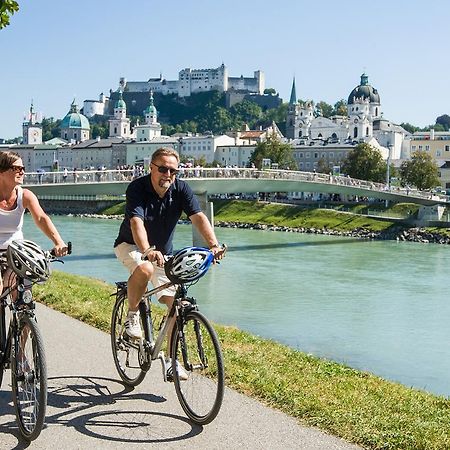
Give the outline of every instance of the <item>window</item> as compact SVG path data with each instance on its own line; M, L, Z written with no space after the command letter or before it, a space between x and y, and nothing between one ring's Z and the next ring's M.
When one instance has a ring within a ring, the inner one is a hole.
M414 151L416 150L416 145L412 145L411 150Z
M423 150L423 146L421 145L419 145L418 148L419 151Z
M441 150L440 149L436 151L436 157L441 157L442 155L441 154Z
M358 131L356 126L354 129L354 136L352 137L357 138L358 134Z
M450 151L450 146L448 145L445 146L445 150L446 152Z

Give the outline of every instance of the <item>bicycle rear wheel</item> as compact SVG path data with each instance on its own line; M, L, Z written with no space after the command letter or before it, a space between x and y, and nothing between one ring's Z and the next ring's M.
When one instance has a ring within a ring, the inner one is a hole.
M203 425L210 423L217 415L222 403L224 391L224 369L223 358L217 334L207 319L199 311L191 311L186 316L185 322L180 330L178 323L174 328L171 339L172 369L177 396L183 409L189 418L196 424ZM182 378L181 372L179 373L176 368L177 361L185 370L188 376L187 380Z
M0 364L0 388L2 383L3 377L5 371L4 367L5 359L7 351L6 344L6 323L5 308L3 304L0 304L0 359L4 359L0 363L3 362L3 364Z
M20 433L26 440L34 440L39 436L44 424L47 402L47 371L43 340L35 319L25 314L19 319L18 329L13 332L11 352L11 379L14 405Z
M147 373L141 369L140 358L141 357L138 343L132 341L124 338L124 323L126 319L128 307L127 297L124 297L117 300L113 309L111 325L111 343L114 362L119 375L125 384L129 386L136 386L141 383ZM141 318L141 328L143 327Z

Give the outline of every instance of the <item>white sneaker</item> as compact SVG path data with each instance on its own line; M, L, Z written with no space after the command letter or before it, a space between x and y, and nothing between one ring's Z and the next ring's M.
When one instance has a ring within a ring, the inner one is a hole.
M182 381L184 381L188 380L189 376L188 374L178 361L176 361L176 368L178 376L178 378ZM165 363L166 367L166 377L167 381L172 382L174 381L173 376L172 366L172 362L170 358L168 359L167 359Z
M125 331L128 336L133 339L140 339L142 336L142 332L140 324L140 316L139 311L133 312L129 311L127 317L127 318L124 324L125 328Z

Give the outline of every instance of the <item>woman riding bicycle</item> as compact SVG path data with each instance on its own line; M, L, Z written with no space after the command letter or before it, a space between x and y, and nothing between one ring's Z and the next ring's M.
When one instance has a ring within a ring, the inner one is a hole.
M11 241L24 239L22 228L24 212L28 209L35 223L39 228L54 244L54 252L56 256L63 256L67 254L67 246L49 217L43 210L35 194L29 190L21 187L23 183L25 168L22 160L19 154L11 151L0 152L0 252L6 250ZM5 273L0 279L0 293L3 287L3 282L8 283L11 273Z

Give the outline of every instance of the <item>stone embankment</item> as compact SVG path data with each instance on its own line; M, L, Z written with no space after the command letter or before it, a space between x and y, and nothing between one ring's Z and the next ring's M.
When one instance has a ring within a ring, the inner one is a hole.
M325 228L307 227L289 227L272 225L222 221L215 221L215 227L234 228L271 231L325 235L348 237L352 237L361 239L406 241L424 243L450 244L450 236L431 231L421 228L407 228L398 225L384 231L373 231L362 228L358 228L347 231L343 231ZM123 220L123 215L78 214L77 214L71 216L94 218ZM188 221L179 221L182 223L188 223Z
M216 221L215 226L221 227L273 231L300 233L327 235L347 237L353 237L363 239L386 240L408 241L413 242L427 243L450 244L450 237L439 233L420 228L408 228L397 226L385 231L373 231L362 228L357 228L352 230L346 231L335 230L326 228L304 227L293 227L277 226L262 224L257 224L234 222L228 222Z

